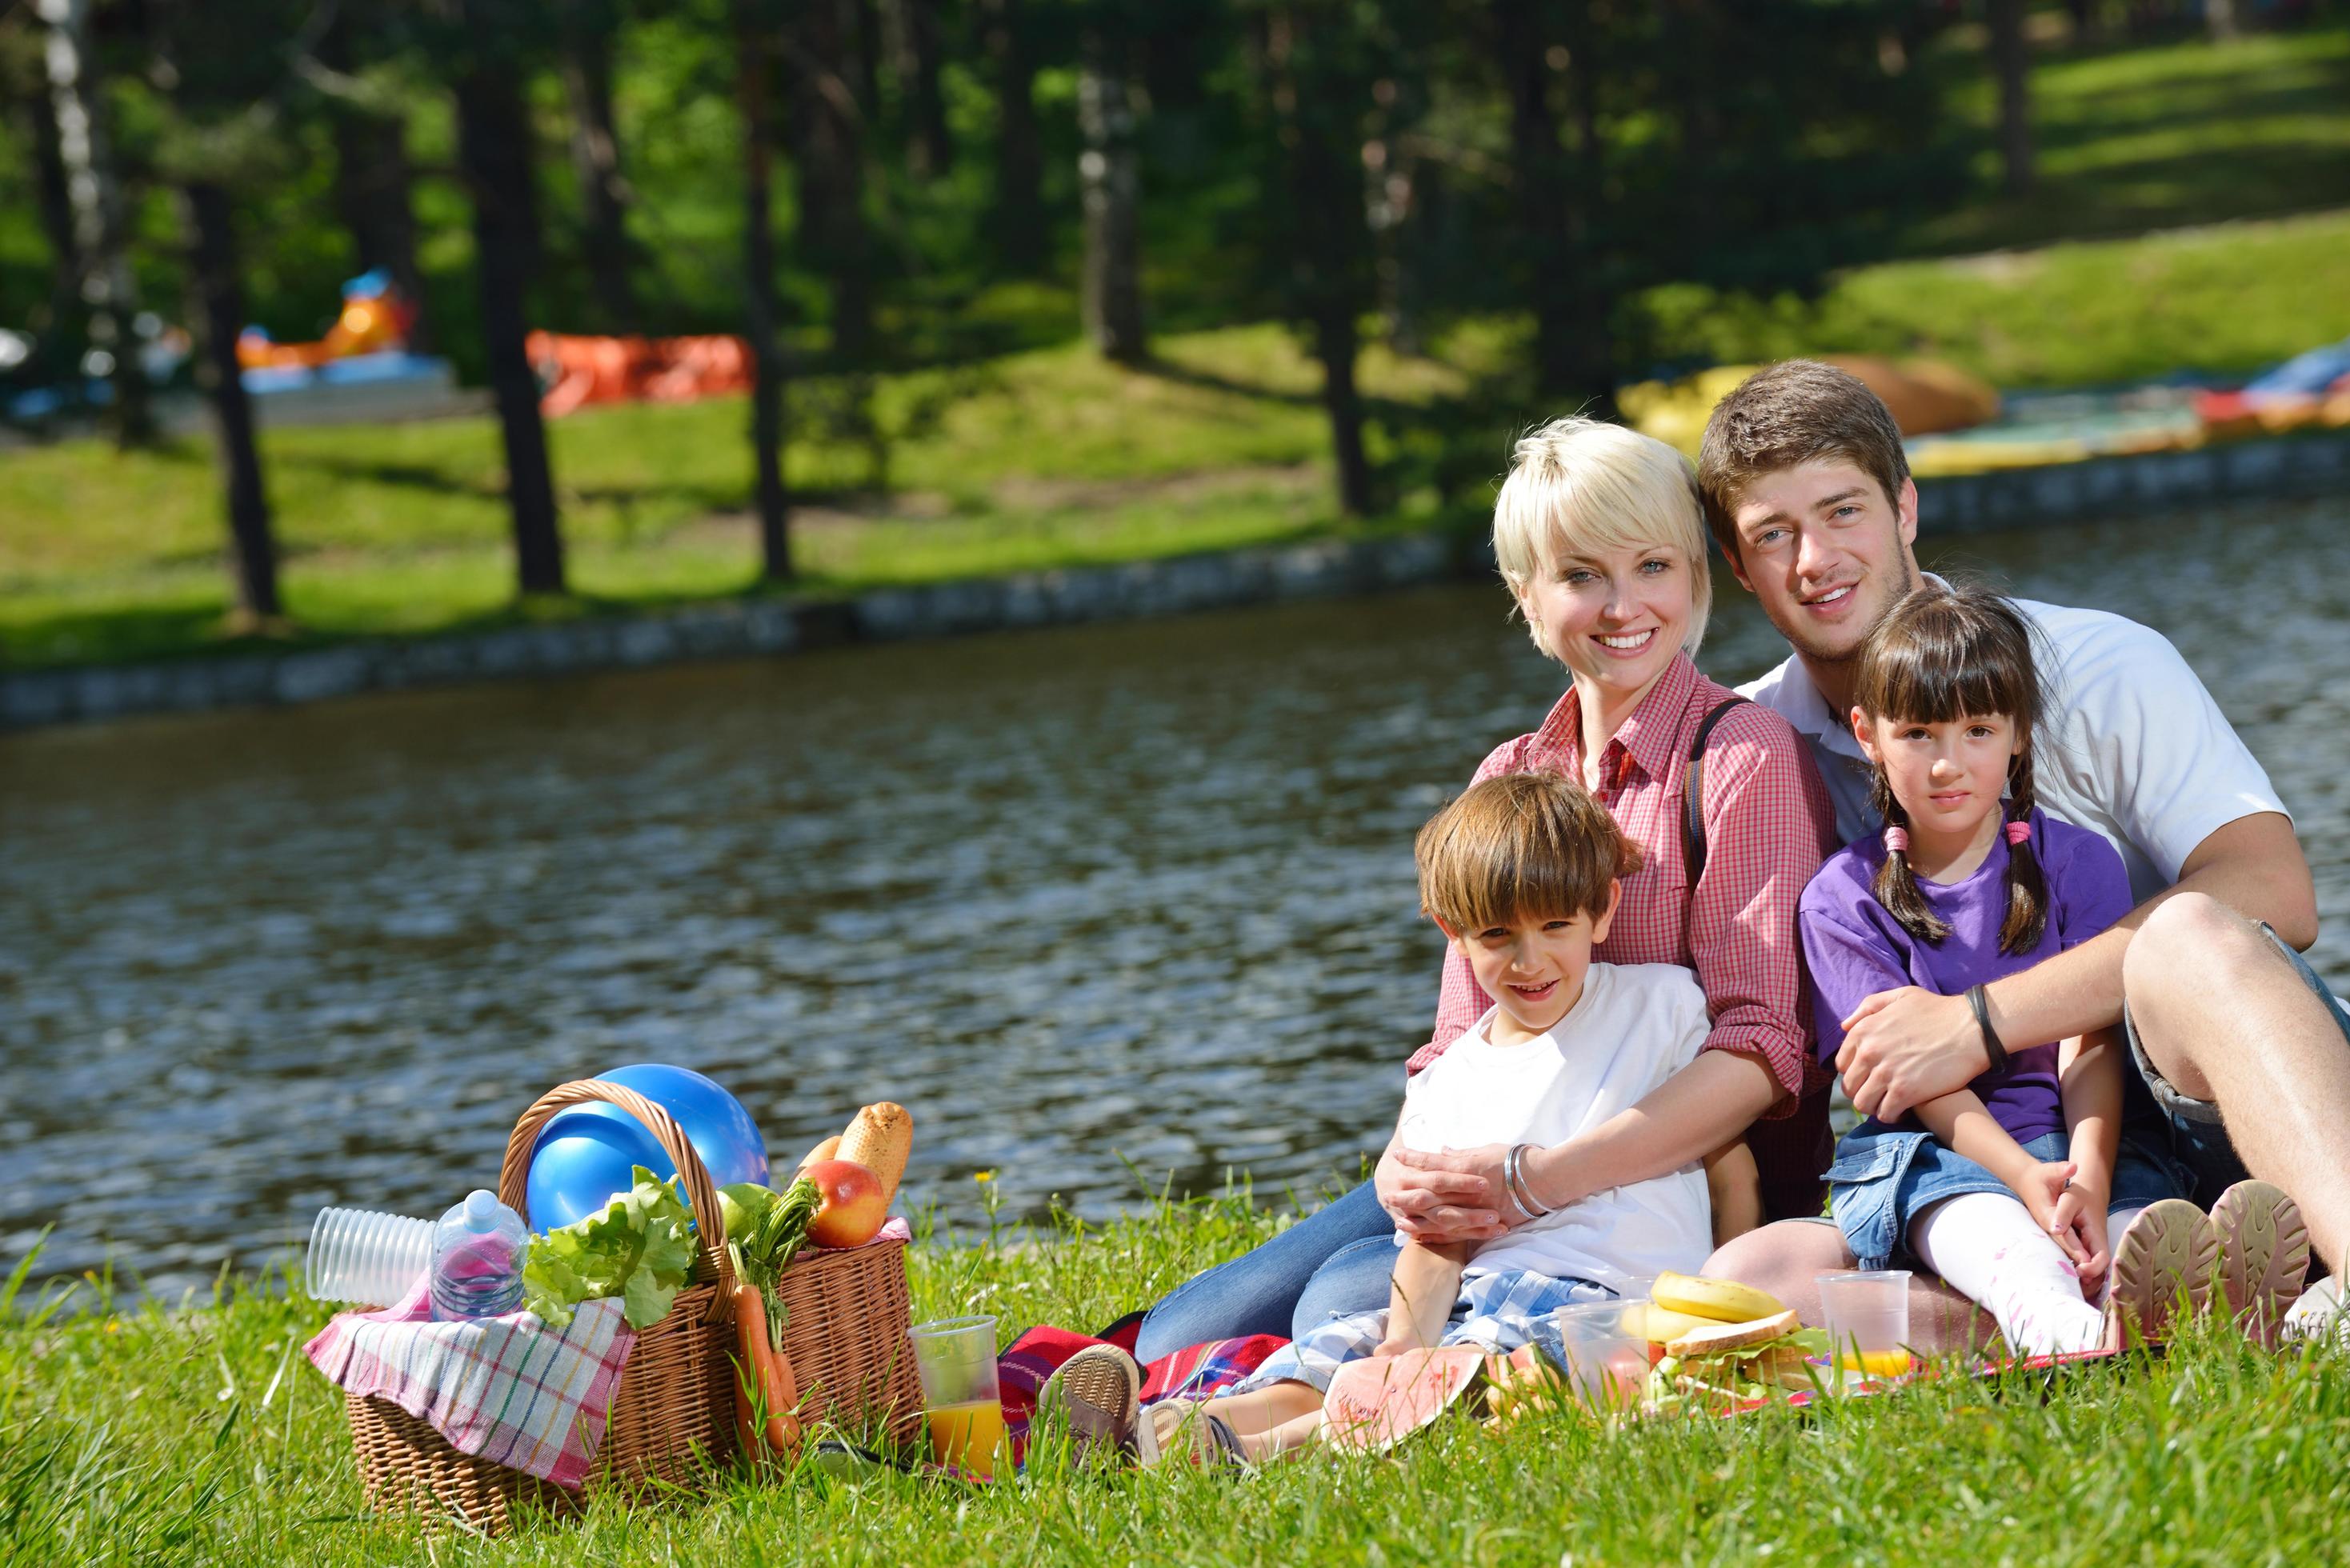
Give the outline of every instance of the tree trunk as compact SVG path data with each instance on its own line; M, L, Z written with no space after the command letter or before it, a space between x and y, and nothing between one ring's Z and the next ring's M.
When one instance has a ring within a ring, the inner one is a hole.
M134 322L140 307L128 254L129 230L120 182L106 133L101 88L90 46L90 0L37 0L37 12L48 27L47 62L62 159L75 211L75 253L79 262L82 296L91 308L91 337L112 356L113 425L118 445L127 448L152 441L156 431Z
M349 237L359 271L380 270L387 274L415 313L407 338L411 351L431 352L433 337L417 253L417 233L412 199L414 171L406 153L406 117L380 113L338 96L328 95L326 109L335 152L334 202L340 221ZM320 44L321 58L333 70L347 72L353 68L347 22L329 27Z
M1988 16L1994 67L1998 85L2000 126L1999 138L2006 190L2011 196L2027 193L2034 184L2033 151L2031 133L2029 84L2030 58L2024 30L2025 0L1988 0Z
M527 289L536 249L528 125L516 73L478 57L465 65L455 82L460 159L473 204L482 322L492 387L502 429L520 591L561 594L566 587L563 550L536 380L526 355Z
M624 334L641 329L642 320L629 275L634 252L625 223L630 196L621 171L612 100L612 55L615 22L603 0L567 0L564 9L562 77L570 115L570 153L580 194L585 223L583 250L592 288L607 330Z
M409 335L409 347L419 352L430 351L432 337L424 305L423 280L417 256L417 234L411 202L413 173L406 156L404 122L336 101L328 109L336 153L335 202L361 271L381 269L417 312Z
M1614 301L1601 242L1594 233L1594 215L1603 209L1606 148L1599 129L1597 36L1587 5L1576 5L1565 32L1568 58L1565 76L1575 131L1574 165L1566 184L1565 234L1572 279L1570 327L1575 356L1565 389L1593 417L1610 419L1617 417L1615 346L1611 320Z
M35 377L40 382L61 379L70 373L87 329L81 304L81 269L76 231L76 217L56 116L38 93L30 91L22 100L24 129L32 142L42 231L51 251L50 288L44 313L30 323L36 341Z
M2231 41L2241 35L2234 0L2203 0L2209 35L2212 40L2219 42Z
M784 476L784 405L786 371L779 346L769 151L773 137L767 98L769 59L764 44L766 34L754 0L735 0L739 106L743 122L745 178L746 332L754 367L751 428L764 580L773 584L788 581L793 575L788 530L788 497Z
M1375 509L1374 479L1363 440L1363 411L1355 373L1360 342L1357 319L1350 300L1334 296L1325 302L1314 323L1315 351L1324 371L1323 404L1331 427L1335 466L1341 513L1351 517L1366 516Z
M878 126L881 114L880 62L882 55L880 16L875 0L841 0L847 6L847 33L852 45L856 100L870 122Z
M1139 224L1139 161L1136 147L1136 123L1125 60L1098 32L1088 32L1083 46L1084 61L1078 81L1078 115L1085 145L1079 162L1085 221L1085 247L1081 296L1083 327L1098 350L1115 362L1139 363L1147 357L1140 272Z
M1551 101L1554 72L1545 56L1556 40L1544 23L1538 0L1502 0L1495 10L1498 63L1509 94L1514 202L1525 233L1525 273L1534 319L1534 356L1536 390L1547 400L1571 399L1580 391L1582 357L1575 296L1582 281L1575 274L1567 226L1573 198L1560 130Z
M804 9L793 78L794 149L804 253L827 280L832 305L831 348L834 358L845 367L865 365L871 348L872 310L869 233L865 214L861 112L850 85L847 0L810 0Z
M941 0L898 0L899 57L898 67L902 93L912 119L908 159L916 176L929 180L944 175L951 168L954 152L941 90L942 53Z
M192 311L203 336L195 375L213 414L217 458L224 483L239 616L247 624L272 621L282 614L272 520L258 455L251 406L243 383L235 346L246 318L229 193L218 183L197 182L185 186L183 196L193 239Z
M999 119L995 150L995 202L992 214L996 251L1003 265L1020 274L1032 274L1043 268L1049 255L1049 236L1045 231L1042 189L1042 154L1033 100L1034 65L1025 35L1022 0L981 0L985 50L992 67Z
M1307 25L1298 5L1278 5L1268 17L1265 55L1283 147L1295 264L1315 356L1324 372L1322 401L1330 424L1340 512L1348 516L1364 516L1375 509L1374 481L1363 438L1363 411L1356 377L1360 314L1366 305L1360 258L1367 244L1358 179L1353 166L1358 145L1344 106L1357 95L1343 73L1300 69Z

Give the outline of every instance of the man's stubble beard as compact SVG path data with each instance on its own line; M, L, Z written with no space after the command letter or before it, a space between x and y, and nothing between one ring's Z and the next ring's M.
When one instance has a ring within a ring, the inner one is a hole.
M1779 628L1797 653L1811 662L1831 666L1848 665L1857 660L1869 638L1895 607L1917 587L1918 579L1912 573L1906 553L1898 556L1895 569L1900 575L1893 591L1887 596L1881 612L1847 648L1838 652L1812 643L1783 627Z

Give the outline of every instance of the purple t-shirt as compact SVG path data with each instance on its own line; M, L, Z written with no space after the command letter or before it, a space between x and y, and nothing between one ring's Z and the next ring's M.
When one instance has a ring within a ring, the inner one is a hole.
M2041 941L2027 952L2003 953L1999 949L2010 848L2002 837L1974 873L1951 885L1918 879L1927 902L1951 929L1942 943L1929 943L1903 929L1875 898L1871 885L1887 855L1880 838L1870 836L1831 856L1808 885L1799 902L1799 929L1809 972L1820 1059L1831 1066L1845 1037L1841 1023L1867 996L1908 985L1949 996L2022 971L2100 934L2134 907L2126 873L2119 855L2103 836L2033 811L2029 821L2049 892L2048 917ZM2054 1043L2012 1052L2005 1070L1981 1075L1970 1085L1996 1121L2020 1142L2064 1129Z

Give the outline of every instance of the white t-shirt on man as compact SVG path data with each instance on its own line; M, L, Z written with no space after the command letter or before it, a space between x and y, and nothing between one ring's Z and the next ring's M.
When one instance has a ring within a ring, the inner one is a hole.
M2176 883L2186 857L2214 830L2250 815L2284 811L2262 766L2245 747L2189 665L2159 632L2109 612L2017 600L2016 605L2039 634L2038 670L2045 714L2032 753L2037 805L2052 815L2104 835L2122 857L2135 899L2140 904ZM1845 714L1833 713L1798 658L1794 657L1738 691L1784 717L1809 742L1835 807L1839 837L1849 844L1883 826L1868 804L1871 770Z
M1704 995L1690 969L1669 964L1618 965L1595 961L1586 971L1582 995L1552 1031L1522 1044L1503 1046L1490 1043L1493 1010L1408 1084L1399 1135L1403 1147L1431 1153L1492 1144L1550 1146L1596 1127L1634 1105L1694 1059L1710 1029ZM1669 1270L1694 1272L1712 1250L1710 1203L1701 1165L1694 1162L1668 1175L1595 1193L1485 1243L1463 1270L1468 1276L1520 1269L1555 1279L1587 1280L1620 1292L1627 1280Z

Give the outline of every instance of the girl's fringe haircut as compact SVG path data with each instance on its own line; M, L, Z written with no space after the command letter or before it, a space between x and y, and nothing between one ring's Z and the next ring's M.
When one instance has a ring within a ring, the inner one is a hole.
M2010 762L2005 821L2026 821L2037 805L2032 762L2034 735L2043 716L2042 692L2034 663L2033 628L2011 600L1980 587L1928 585L1903 597L1872 633L1860 656L1854 701L1867 715L1908 722L1933 723L1996 713L2014 720L2024 739L2022 748ZM2013 954L2036 947L2045 931L2048 895L2036 846L2028 839L2010 846L2000 950ZM1925 900L1906 851L1893 849L1876 876L1873 894L1903 928L1923 940L1939 944L1951 933ZM1871 801L1889 826L1907 828L1910 824L1879 765L1872 776Z

